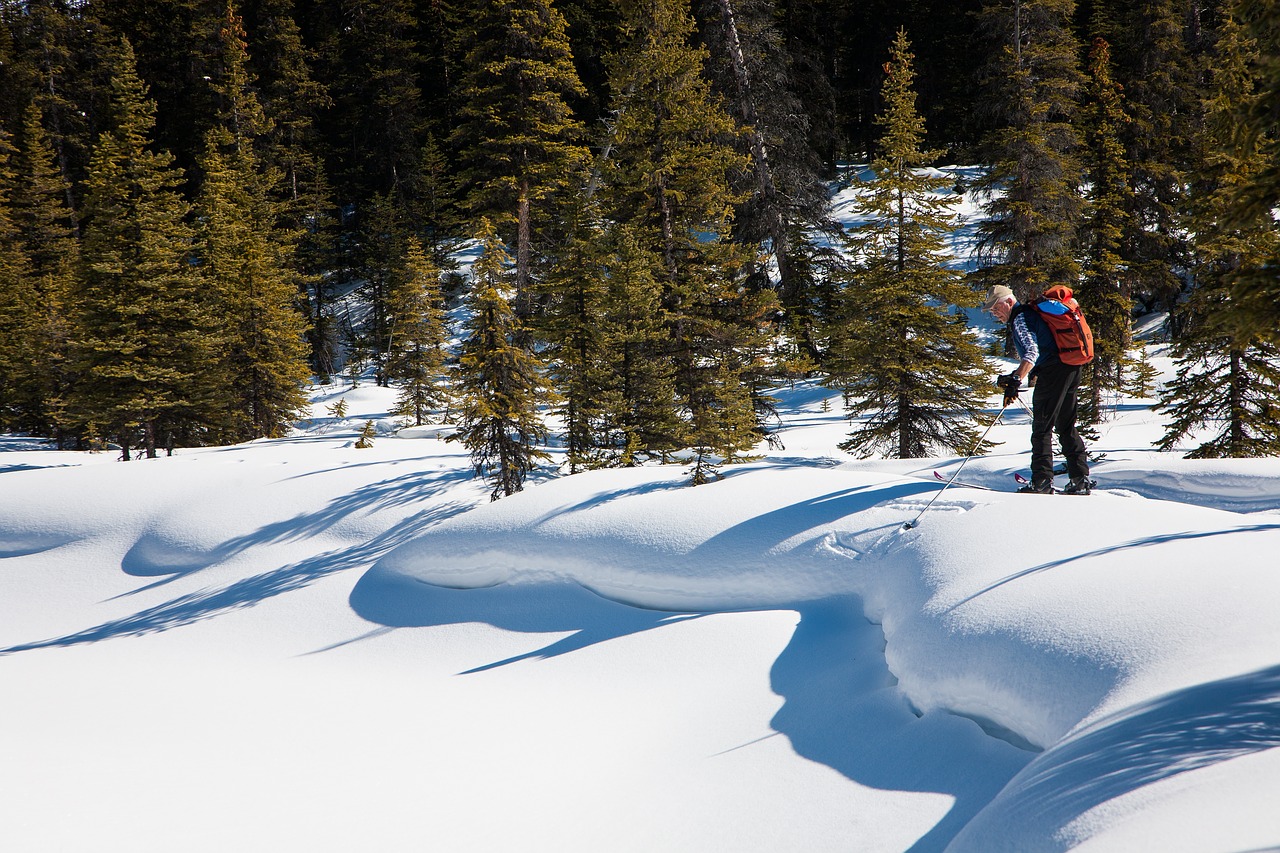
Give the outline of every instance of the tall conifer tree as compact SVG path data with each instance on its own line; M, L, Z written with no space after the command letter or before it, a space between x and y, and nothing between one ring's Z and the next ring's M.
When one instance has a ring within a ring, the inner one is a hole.
M1230 298L1234 281L1257 275L1280 250L1280 235L1268 211L1243 222L1228 216L1242 188L1266 169L1265 151L1257 145L1234 150L1229 143L1242 105L1255 96L1256 43L1246 38L1230 16L1221 24L1212 56L1203 156L1191 194L1191 217L1197 286L1183 308L1182 333L1174 343L1178 377L1166 386L1160 406L1171 418L1159 448L1170 450L1199 427L1211 425L1218 431L1187 455L1196 458L1272 456L1280 453L1280 348L1257 332L1247 316L1248 308Z
M736 208L734 237L761 255L763 263L754 272L761 278L767 275L767 260L771 258L776 266L779 302L798 316L797 328L805 329L813 320L809 305L812 266L804 261L815 253L811 228L827 224L829 218L826 189L820 179L821 161L808 141L809 121L801 105L792 74L792 61L778 26L778 14L772 0L698 0L711 59L708 70L732 114L745 126L740 138L743 152L750 157L750 170L737 182L747 196Z
M1103 391L1116 391L1123 385L1122 369L1129 361L1132 304L1124 278L1123 240L1132 207L1132 191L1128 181L1130 173L1122 136L1130 119L1124 109L1122 90L1111 77L1110 46L1103 38L1095 39L1089 58L1089 82L1080 115L1083 158L1089 182L1085 220L1082 227L1083 275L1076 294L1087 315L1095 340L1095 358L1085 370L1087 392L1082 402L1082 421L1095 424L1101 420Z
M13 221L10 199L16 180L16 173L12 165L15 149L11 144L9 135L0 125L0 430L21 429L29 414L29 390L26 382L35 361L34 347L36 322L33 311L36 301L29 265L18 230Z
M155 108L136 72L132 47L125 39L109 58L111 82L106 128L94 147L86 190L84 235L82 246L83 271L71 307L74 330L74 381L68 400L68 414L81 435L113 439L123 446L125 459L140 442L149 457L174 434L195 441L208 414L202 410L201 388L214 352L209 318L199 294L200 282L191 263L192 233L184 221L189 209L179 192L182 177L169 154L150 150Z
M1119 67L1130 121L1125 138L1131 172L1132 204L1122 252L1128 263L1127 274L1135 295L1149 307L1173 311L1184 287L1178 271L1189 263L1184 214L1188 173L1192 166L1192 138L1198 134L1194 118L1200 114L1196 62L1187 44L1187 3L1176 0L1144 0L1125 9L1121 55L1128 59Z
M659 266L652 275L664 288L663 303L668 321L668 352L687 428L685 445L698 450L694 481L714 475L714 457L731 458L755 445L762 438L743 373L768 329L771 296L749 292L741 278L748 259L730 239L732 206L742 199L731 187L731 177L749 164L731 145L739 130L711 92L701 70L707 53L691 44L694 24L685 0L659 0L632 5L626 27L630 44L611 62L611 86L615 94L608 158L602 168L604 211L609 221L628 224Z
M65 204L69 194L58 165L58 156L43 126L41 109L33 102L25 111L21 140L13 161L16 174L12 192L13 220L23 247L22 255L29 263L31 302L23 308L33 358L13 380L22 388L24 398L22 428L48 436L56 433L57 413L66 389L69 330L65 314L78 266L79 245L75 233L75 219Z
M955 182L925 169L937 154L924 148L925 125L916 108L913 61L906 33L901 30L891 48L883 92L885 110L878 119L884 132L880 141L881 155L872 165L874 175L860 201L866 221L852 238L852 255L859 259L844 293L842 311L831 333L832 383L843 390L850 420L867 415L840 447L865 456L882 449L897 458L920 458L936 448L958 453L972 452L977 435L972 425L989 393L989 371L982 350L967 331L964 313L948 308L972 303L972 293L955 270L948 268L944 239L955 228L957 196L944 194Z
M530 314L534 274L534 243L547 231L556 197L580 188L588 152L582 143L583 129L567 104L570 99L586 96L574 67L564 18L548 0L487 0L482 4L474 43L466 60L470 71L463 82L460 120L452 138L461 158L465 193L472 216L488 216L515 249L516 310L523 315Z
M287 236L277 228L276 211L269 194L279 174L261 166L253 146L269 127L252 88L241 20L228 2L220 36L222 51L218 64L219 122L209 131L202 167L204 178L197 204L200 224L199 243L202 275L212 294L223 340L222 367L227 396L225 403L227 437L238 440L280 436L303 409L306 403L302 388L307 378L302 319L296 309L297 291L288 267L291 247Z
M410 237L406 241L406 251L392 286L389 302L391 329L386 371L390 381L399 383L400 391L391 414L406 418L415 426L422 425L431 412L444 408L449 398L445 364L446 327L439 278L439 271L416 238Z
M546 434L538 405L555 401L541 374L542 365L527 345L507 295L512 286L509 268L512 263L493 225L484 219L477 237L484 249L474 265L468 298L471 320L461 353L458 384L459 430L455 438L469 449L476 474L492 483L491 501L521 491L528 475L537 463L550 457L539 446Z
M979 19L990 40L992 56L982 97L999 125L983 144L990 167L976 186L987 197L984 220L979 225L983 251L990 263L978 271L977 278L983 286L1000 283L1010 287L1020 300L1027 301L1052 283L1074 284L1079 268L1074 256L1082 204L1079 194L1082 178L1078 157L1079 140L1072 125L1083 80L1078 64L1078 45L1071 29L1075 0L988 0Z
M1240 106L1237 118L1237 132L1233 139L1235 146L1244 151L1256 148L1264 164L1261 170L1238 189L1235 201L1227 213L1230 223L1241 224L1254 223L1262 212L1274 209L1280 202L1280 6L1268 0L1240 0L1237 4L1241 21L1247 33L1257 44L1256 58L1257 84L1255 95ZM1234 284L1233 295L1245 309L1240 320L1251 331L1280 344L1280 282L1274 274L1240 276ZM1280 267L1280 256L1271 258L1268 265L1272 271Z
M264 167L278 171L281 177L273 193L280 206L280 223L297 237L291 266L297 278L296 284L309 309L307 338L312 370L323 378L335 372L337 333L332 290L333 269L339 265L336 243L337 217L332 187L325 167L326 146L319 130L319 120L333 104L328 87L314 78L314 52L304 43L296 20L293 0L264 0L252 6L252 22L248 23L251 64L258 82L258 96L265 114L272 118L270 129L258 143Z

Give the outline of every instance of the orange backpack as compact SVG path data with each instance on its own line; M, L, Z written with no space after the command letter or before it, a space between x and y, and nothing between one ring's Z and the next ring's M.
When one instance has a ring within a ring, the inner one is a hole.
M1064 364L1076 366L1086 364L1093 359L1094 350L1092 333L1069 287L1056 285L1047 289L1041 298L1031 304L1050 330L1057 345L1060 359Z

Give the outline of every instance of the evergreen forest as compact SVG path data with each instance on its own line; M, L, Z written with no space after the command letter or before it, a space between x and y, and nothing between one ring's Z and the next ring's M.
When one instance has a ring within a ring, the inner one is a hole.
M989 357L965 319L990 284L1006 284L1024 301L1059 283L1073 288L1098 340L1082 384L1083 420L1098 425L1117 393L1141 393L1152 381L1133 318L1160 311L1180 375L1159 393L1169 427L1162 446L1216 458L1280 455L1280 6L1267 0L201 0L0 0L0 430L48 437L64 448L120 447L122 458L283 435L307 408L306 385L348 375L399 389L395 415L410 425L448 420L497 497L518 491L554 431L572 470L681 459L699 484L770 437L775 420L769 388L813 378L841 391L851 425L846 451L906 458L973 451L993 386ZM957 270L945 250L960 193L981 200L976 268ZM833 187L863 181L858 227L841 228L830 205ZM975 165L964 183L942 165Z

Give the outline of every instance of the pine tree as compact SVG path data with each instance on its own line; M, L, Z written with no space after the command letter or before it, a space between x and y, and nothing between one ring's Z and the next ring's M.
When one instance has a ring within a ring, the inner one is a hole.
M884 131L880 141L881 156L872 164L873 176L860 200L866 221L852 238L851 255L857 258L853 282L846 287L841 314L831 333L831 383L842 389L849 419L868 418L851 432L841 449L865 455L884 448L896 458L925 457L934 447L965 454L972 451L978 434L971 425L985 401L989 374L982 350L967 332L964 314L947 306L972 304L972 293L948 265L944 237L955 229L957 196L943 194L954 182L925 169L937 153L924 149L925 125L916 108L913 59L906 33L901 30L891 48L883 92L885 112L877 119Z
M477 238L484 250L474 265L468 306L472 319L461 352L458 387L460 427L454 438L468 448L477 475L492 483L491 501L521 491L526 477L538 462L550 458L538 445L546 436L538 404L554 402L545 382L538 359L523 343L518 319L506 295L511 287L510 260L492 224L483 219Z
M663 285L663 303L668 321L668 351L687 428L685 446L708 449L729 460L759 442L763 431L741 415L752 410L749 389L741 380L747 364L767 333L773 301L768 294L749 292L741 279L748 259L729 238L732 206L742 199L731 187L731 177L748 166L731 144L739 129L715 99L700 72L707 54L690 43L694 24L684 0L661 0L633 7L626 27L630 43L611 63L611 87L615 93L608 159L601 166L603 208L608 221L627 224L659 266L652 274Z
M387 373L391 382L400 382L400 392L390 414L408 419L415 426L423 425L430 412L443 409L448 399L445 360L446 328L438 270L416 239L411 237L407 240L407 250L390 296L391 329Z
M1081 230L1084 253L1083 275L1076 295L1087 316L1095 339L1095 358L1085 370L1087 393L1082 401L1081 421L1094 425L1102 419L1102 392L1119 390L1123 385L1122 369L1130 363L1128 352L1132 340L1131 325L1132 303L1123 280L1125 264L1120 252L1133 200L1122 135L1129 120L1124 110L1122 90L1111 78L1109 43L1100 38L1094 40L1089 62L1089 83L1080 116L1083 158L1089 182L1085 220Z
M67 381L66 363L69 332L64 311L73 286L78 254L73 217L66 207L67 189L57 168L57 158L43 126L40 108L33 102L25 111L20 140L13 157L15 176L11 189L12 221L21 245L20 257L25 261L29 280L25 302L16 307L29 357L11 369L9 380L17 395L17 428L44 435L56 433L56 416Z
M219 122L209 131L202 167L204 178L197 202L202 277L214 299L223 345L221 370L226 387L226 436L235 441L282 435L307 405L303 389L307 376L302 319L296 309L297 290L288 268L291 245L276 226L275 208L268 194L279 175L261 166L252 146L269 127L253 92L241 20L228 3L220 37L222 50L216 82L220 105Z
M189 208L178 193L182 178L170 155L150 150L155 108L136 72L132 46L124 39L110 57L112 73L106 127L94 147L87 184L82 252L83 270L77 291L70 303L74 331L73 362L75 383L68 393L68 418L80 435L112 439L122 445L125 459L139 441L149 457L173 432L190 441L198 440L207 414L202 396L214 350L209 318L199 294L200 282L191 263L192 233L184 221Z
M1191 140L1198 132L1194 126L1199 96L1194 75L1195 62L1186 42L1186 4L1177 0L1146 0L1126 8L1120 32L1124 41L1113 45L1126 61L1118 65L1119 79L1124 86L1126 110L1132 119L1125 134L1126 154L1131 170L1132 205L1121 253L1127 261L1127 276L1134 297L1149 307L1172 311L1184 286L1177 272L1189 263L1182 216L1188 172L1191 167Z
M332 272L338 265L336 205L324 161L325 147L318 121L333 104L328 87L314 78L314 52L304 44L295 16L293 0L261 0L249 7L253 14L248 24L251 64L259 84L258 95L264 113L272 119L270 127L258 142L264 168L277 171L281 177L272 195L279 204L280 226L296 235L292 265L297 287L309 310L307 336L312 370L324 380L335 372L337 359Z
M9 134L0 127L0 430L20 429L29 416L29 396L28 379L36 359L35 347L37 322L34 308L37 304L30 269L18 230L13 221L10 199L16 178L12 163L16 150L11 144Z
M584 199L567 224L565 241L556 248L540 289L545 299L538 325L539 336L547 342L546 352L552 378L562 399L559 411L564 426L565 444L570 473L608 464L611 438L603 421L621 402L610 394L611 367L606 343L611 332L607 320L610 277L617 274L609 269L606 241L608 233L594 206Z
M1280 452L1280 349L1253 330L1246 307L1231 299L1233 284L1238 278L1255 276L1280 250L1280 235L1267 211L1248 221L1224 225L1241 189L1267 167L1266 152L1258 145L1234 150L1229 143L1240 108L1255 95L1256 44L1245 37L1229 16L1220 25L1214 50L1205 125L1208 133L1191 200L1196 287L1183 309L1183 333L1174 344L1178 377L1166 386L1159 406L1171 419L1158 447L1169 451L1199 427L1212 425L1218 432L1187 455L1196 458L1272 456Z
M582 143L583 129L568 107L568 99L585 96L574 66L564 19L548 0L487 0L482 5L474 43L466 62L470 71L462 86L462 108L453 141L460 153L467 205L472 215L489 217L515 248L516 309L523 317L531 313L536 241L549 228L556 197L579 187L588 153Z
M1256 149L1264 165L1260 171L1239 187L1233 203L1226 213L1229 223L1247 226L1280 203L1280 7L1268 0L1240 0L1237 4L1241 22L1250 38L1256 42L1257 85L1254 96L1240 105L1233 144L1242 151ZM1280 287L1274 274L1239 276L1233 286L1233 296L1244 310L1238 320L1248 331L1265 337L1273 343L1280 342ZM1266 265L1273 271L1280 266L1280 256L1275 256Z
M1053 283L1073 284L1079 272L1074 253L1082 206L1079 194L1082 178L1078 155L1079 141L1072 124L1082 83L1077 57L1078 47L1071 29L1075 0L988 0L979 18L993 45L993 59L987 73L983 99L1000 124L985 140L986 159L991 165L975 188L986 195L985 218L979 225L982 251L989 261L975 276L982 286L999 283L1010 287L1021 301L1028 301Z

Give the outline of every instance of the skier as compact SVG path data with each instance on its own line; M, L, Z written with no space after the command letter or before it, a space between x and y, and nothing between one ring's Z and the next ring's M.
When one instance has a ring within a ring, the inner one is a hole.
M1088 495L1095 483L1090 480L1087 449L1076 428L1078 389L1081 367L1062 362L1053 335L1037 310L1020 303L1008 286L994 285L988 291L981 308L1009 326L1020 362L1016 370L997 379L997 383L1005 392L1004 403L1006 407L1017 400L1022 383L1030 374L1034 381L1032 400L1031 468L1032 480L1020 492L1053 494L1053 434L1057 435L1066 462L1069 481L1063 494Z

